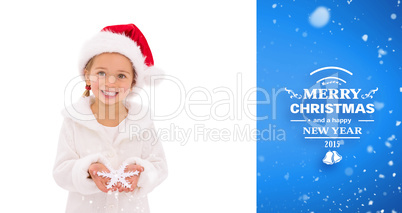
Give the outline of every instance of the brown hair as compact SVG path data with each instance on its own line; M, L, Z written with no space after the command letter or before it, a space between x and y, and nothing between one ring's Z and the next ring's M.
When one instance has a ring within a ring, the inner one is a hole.
M96 55L90 59L85 66L84 70L88 70L89 71L93 65L94 61L94 59L99 55ZM132 66L133 76L133 80L131 86L132 87L136 84L137 74L133 65ZM90 96L90 92L89 90L85 90L85 91L82 96L82 97L86 97ZM127 58L128 59L127 57L119 53L116 54L119 54ZM132 64L131 60L129 58L129 60L131 63ZM85 73L84 71L84 75L85 77ZM113 53L115 53L114 51Z

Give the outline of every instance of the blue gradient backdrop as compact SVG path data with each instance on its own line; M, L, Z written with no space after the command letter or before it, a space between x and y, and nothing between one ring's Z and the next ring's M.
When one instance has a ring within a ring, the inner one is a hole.
M260 103L257 107L258 117L269 116L257 122L258 129L265 132L264 138L259 137L257 147L257 212L402 212L402 166L401 125L397 125L402 119L402 20L401 5L397 0L387 1L300 1L267 1L257 0L257 86L266 90L267 94L260 92L256 95L259 101L265 101L268 93L270 103ZM354 76L338 73L347 83L347 88L360 88L365 92L378 87L379 89L372 100L360 101L354 103L375 103L376 111L371 115L339 115L352 118L355 123L357 119L374 119L374 123L353 124L364 129L360 140L344 140L344 144L336 149L324 148L324 140L304 140L301 128L307 124L290 122L291 119L302 119L290 112L289 108L292 103L299 103L282 90L286 87L300 93L304 88L308 88L325 75L309 76L310 71L327 66L337 66L352 71ZM329 9L330 20L323 28L315 28L309 22L309 16L319 5ZM321 162L327 150L337 150L343 157L342 162L329 166ZM379 49L387 53L379 57ZM287 138L276 137L284 132ZM366 42L361 36L367 35ZM390 18L393 13L397 18Z

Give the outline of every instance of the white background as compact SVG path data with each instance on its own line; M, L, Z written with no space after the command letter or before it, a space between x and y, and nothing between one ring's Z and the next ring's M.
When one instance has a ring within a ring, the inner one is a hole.
M3 1L0 5L1 37L0 41L1 97L1 150L0 156L1 170L0 181L3 200L1 208L13 212L64 212L68 192L56 185L52 176L52 171L62 119L61 112L65 104L65 90L71 80L78 76L77 59L82 43L107 25L134 23L138 26L148 40L154 56L155 66L164 69L167 74L179 80L184 91L179 91L176 83L165 81L156 90L155 113L161 115L178 112L174 118L154 122L158 129L168 129L172 123L182 129L195 131L194 124L204 125L205 129L233 129L235 125L255 129L255 121L246 114L255 114L255 106L250 106L249 112L235 111L235 118L219 121L213 117L200 122L193 117L210 114L213 104L228 98L223 93L213 93L218 88L227 88L235 94L232 104L217 108L217 113L225 114L242 102L247 91L255 87L256 59L256 6L254 1L117 1L30 1ZM239 141L224 141L192 134L192 138L181 145L175 138L163 142L168 161L169 177L149 195L151 212L254 212L256 207L256 188L255 141L251 138ZM188 92L200 87L210 92L211 101L206 104L206 96L196 92L190 96ZM69 93L75 101L85 89L80 83L80 88ZM204 100L204 104L189 106L189 100Z

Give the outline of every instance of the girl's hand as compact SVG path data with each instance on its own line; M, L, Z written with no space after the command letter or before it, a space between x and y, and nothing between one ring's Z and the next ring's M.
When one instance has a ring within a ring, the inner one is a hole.
M118 188L119 192L130 192L134 191L134 190L137 186L138 180L141 173L142 171L143 173L144 169L142 166L133 164L131 164L126 166L125 172L131 172L129 171L135 172L137 169L139 172L139 174L137 175L131 176L133 177L126 178L126 180L131 186L131 188L125 188L122 184L118 183Z
M110 172L103 164L99 163L95 163L91 164L88 170L89 173L92 179L95 183L98 188L103 192L107 193L110 190L106 187L111 178L106 178L98 176L97 173L100 172Z

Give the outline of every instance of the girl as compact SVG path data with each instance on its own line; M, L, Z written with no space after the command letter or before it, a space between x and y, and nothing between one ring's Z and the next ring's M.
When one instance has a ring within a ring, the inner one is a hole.
M85 44L80 59L80 69L86 83L86 91L83 97L78 102L63 110L64 120L60 135L56 160L53 172L54 178L58 185L69 191L69 195L66 212L149 212L147 194L167 177L167 166L162 146L155 136L154 127L149 114L139 116L134 114L143 110L138 104L130 103L126 98L134 86L139 87L150 82L148 76L158 74L158 70L154 68L152 54L145 38L134 24L110 26L106 27L99 33ZM93 95L89 97L89 90L93 91Z

